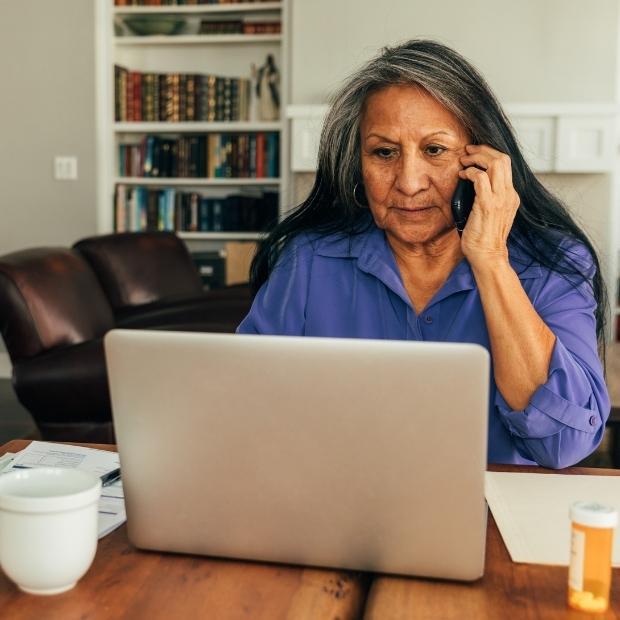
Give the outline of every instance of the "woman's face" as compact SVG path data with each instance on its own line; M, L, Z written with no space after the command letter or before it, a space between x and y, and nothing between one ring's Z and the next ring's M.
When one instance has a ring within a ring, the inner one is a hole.
M469 143L469 135L456 117L423 89L407 85L395 85L384 88L369 95L364 108L360 128L362 174L367 200L377 226L385 230L389 240L404 244L422 244L438 240L445 235L457 235L449 203L458 181L458 172L462 167L458 158L465 154L464 146Z

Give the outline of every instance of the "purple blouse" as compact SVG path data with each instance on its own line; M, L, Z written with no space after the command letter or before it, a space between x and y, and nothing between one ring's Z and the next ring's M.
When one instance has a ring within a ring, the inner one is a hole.
M479 293L469 263L464 259L455 267L444 284L420 314L416 315L403 284L394 256L382 230L373 225L371 231L349 238L301 234L287 245L267 282L259 290L249 313L237 329L238 333L460 342L478 343L490 351L490 343ZM547 381L536 390L526 408L521 411L511 410L497 388L491 371L489 414L488 460L493 463L534 464L555 468L570 466L591 453L601 441L611 406L597 349L594 315L596 304L587 282L576 283L528 259L515 246L509 245L510 262L535 309L556 337ZM593 274L592 260L584 246L573 246L588 273Z

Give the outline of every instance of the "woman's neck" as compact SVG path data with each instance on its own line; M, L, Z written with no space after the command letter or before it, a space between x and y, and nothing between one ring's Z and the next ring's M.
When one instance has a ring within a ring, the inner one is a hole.
M399 267L403 271L421 276L427 274L436 276L444 273L446 278L453 269L464 257L462 251L458 234L455 230L428 243L406 243L386 233L386 237Z
M461 250L460 239L457 232L452 233L428 243L413 244L405 243L385 235L395 257L405 288L416 311L419 314L445 282L452 271L464 256Z

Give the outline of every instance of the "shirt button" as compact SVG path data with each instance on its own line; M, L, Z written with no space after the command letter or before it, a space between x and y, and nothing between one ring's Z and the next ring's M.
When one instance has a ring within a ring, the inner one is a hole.
M592 427L593 426L596 424L596 416L592 415L589 419L589 423Z
M428 315L426 315L424 320L427 324L431 324L433 321L432 316Z

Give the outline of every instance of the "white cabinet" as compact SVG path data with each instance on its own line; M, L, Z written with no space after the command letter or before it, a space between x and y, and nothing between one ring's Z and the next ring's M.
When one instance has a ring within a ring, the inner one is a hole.
M552 172L554 168L556 148L554 139L555 127L555 118L542 116L538 117L531 117L512 117L511 121L526 160L532 169L539 172Z
M618 111L614 104L570 104L565 103L527 104L512 103L503 106L513 126L524 155L534 172L549 173L612 173L615 169L616 119Z
M614 116L559 116L557 122L555 139L556 147L555 170L559 172L606 172L613 170L615 154L614 150L615 120Z

